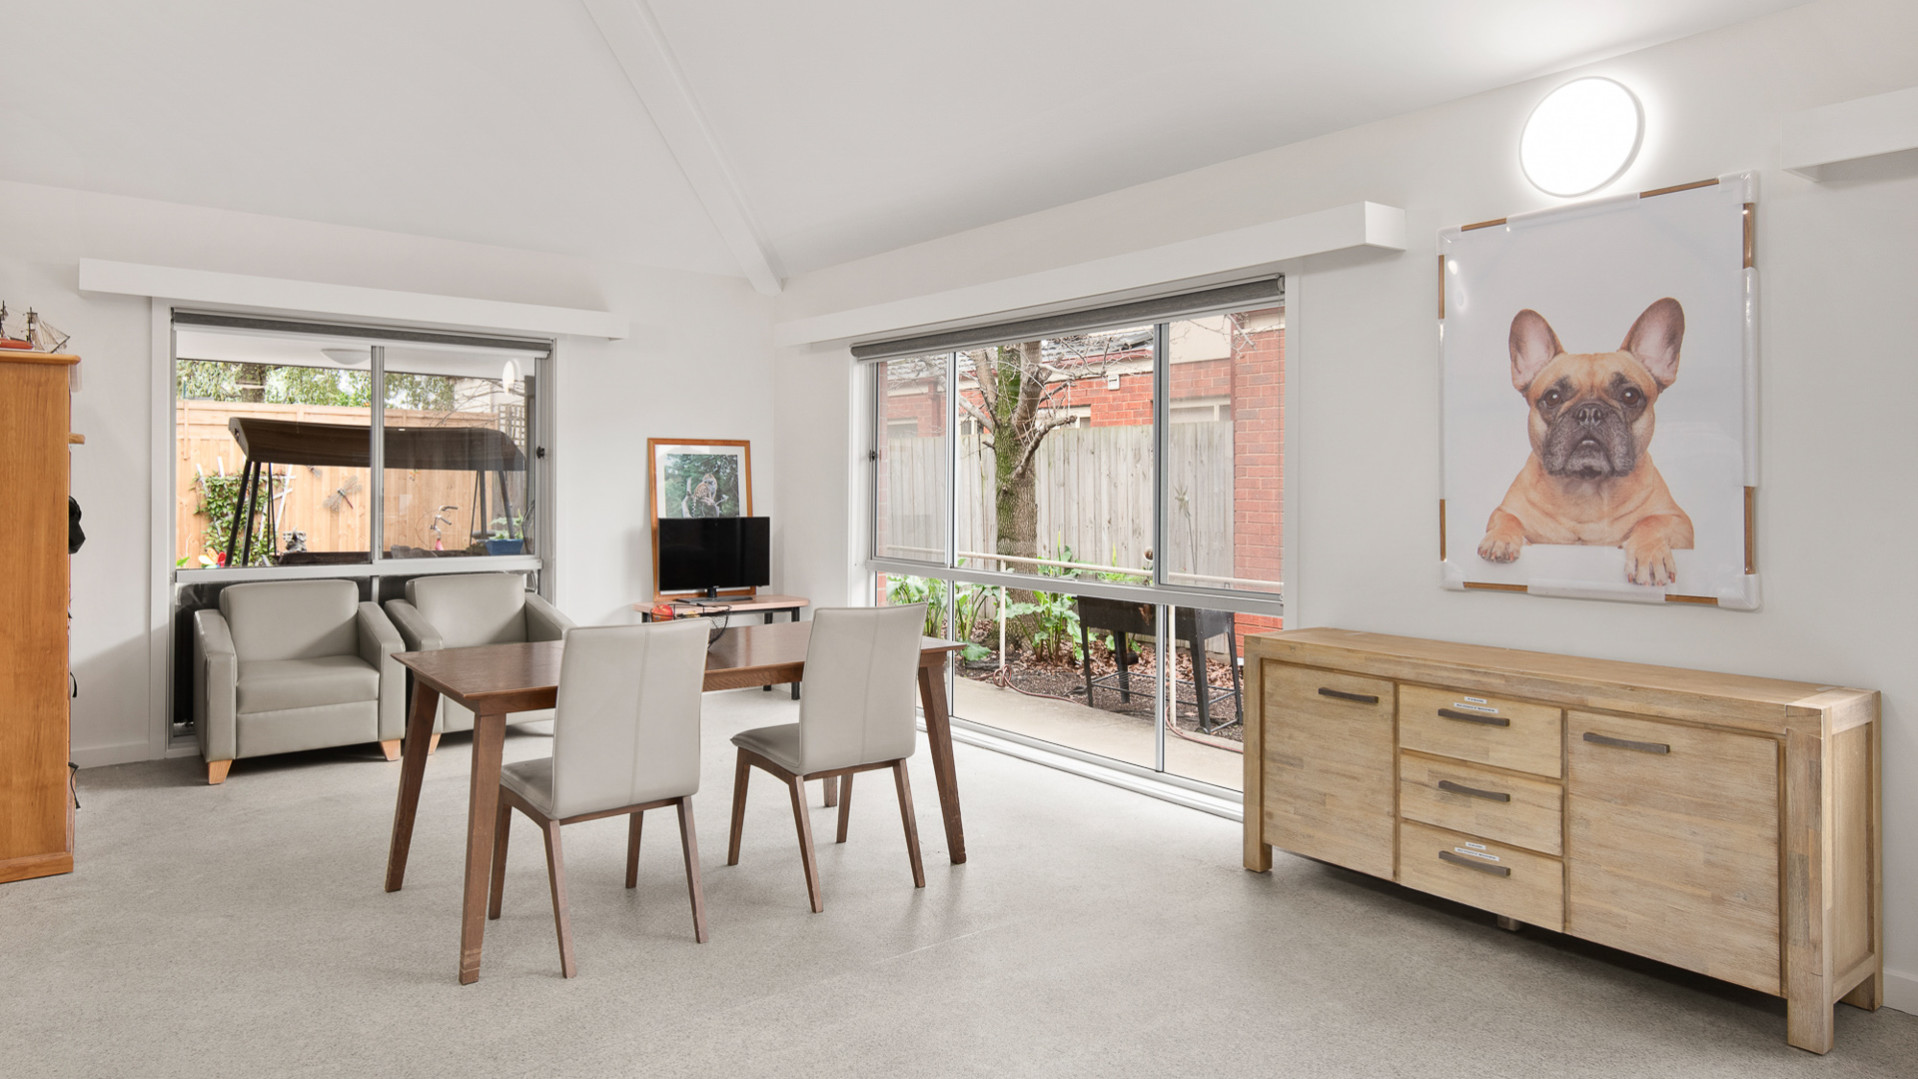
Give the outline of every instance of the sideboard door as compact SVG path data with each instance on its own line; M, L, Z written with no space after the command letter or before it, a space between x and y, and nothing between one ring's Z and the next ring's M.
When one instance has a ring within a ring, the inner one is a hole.
M1264 672L1263 729L1265 765L1264 841L1288 851L1388 879L1393 876L1395 841L1395 687L1391 681L1266 661Z
M1568 886L1565 932L1775 995L1781 993L1779 851L1779 743L1772 738L1659 722L1573 711L1567 715Z

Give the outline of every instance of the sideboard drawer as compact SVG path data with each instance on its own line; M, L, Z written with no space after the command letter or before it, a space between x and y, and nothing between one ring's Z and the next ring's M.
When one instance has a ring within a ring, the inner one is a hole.
M1569 881L1568 926L1578 936L1769 993L1780 992L1778 743L1770 738L1668 723L1571 711L1567 797Z
M1399 771L1400 811L1402 818L1507 843L1554 856L1562 854L1562 789L1557 783L1493 770L1480 766L1408 753L1401 754Z
M1264 806L1263 823L1268 841L1289 851L1388 879L1392 875L1395 810L1393 775L1393 733L1394 685L1390 681L1270 662L1263 665Z
M1400 824L1398 880L1401 884L1557 932L1563 928L1563 866L1559 859L1434 828L1406 820Z
M1562 775L1562 714L1559 708L1432 687L1405 685L1399 689L1400 744L1405 748L1556 778Z

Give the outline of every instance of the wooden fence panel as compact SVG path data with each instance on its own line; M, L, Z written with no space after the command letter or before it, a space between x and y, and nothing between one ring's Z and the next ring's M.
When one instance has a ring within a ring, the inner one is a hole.
M1069 545L1075 561L1139 569L1152 545L1153 451L1150 427L1125 426L1057 429L1042 443L1035 463L1040 555L1059 558ZM1216 422L1173 424L1168 433L1167 567L1178 571L1229 576L1233 570L1233 498L1232 423ZM889 438L885 455L887 489L883 496L889 549L911 558L906 548L923 548L934 562L945 544L943 503L946 487L942 438ZM958 439L958 550L990 553L997 548L993 455L977 435Z
M237 416L370 427L369 409L339 406L181 400L176 407L176 554L193 567L205 549L208 519L195 511L200 503L199 474L238 475L245 459L227 428L228 417ZM370 470L329 466L281 465L273 469L283 486L273 509L274 532L305 531L309 551L367 551L370 547ZM439 506L459 507L444 514L453 526L440 525L446 548L465 547L469 531L488 527L475 506L475 473L431 470L388 474L385 497L385 536L388 546L433 547L431 527ZM492 413L387 410L387 422L393 426L500 426ZM524 477L508 478L517 513L524 511ZM487 502L491 513L499 515L497 483L492 482ZM264 528L264 507L259 508L255 529ZM325 501L338 492L345 492L329 510Z

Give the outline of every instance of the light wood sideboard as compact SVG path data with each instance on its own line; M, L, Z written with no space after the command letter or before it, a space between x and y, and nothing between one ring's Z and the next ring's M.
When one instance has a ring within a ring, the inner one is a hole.
M1267 871L1274 846L1493 912L1508 929L1526 923L1603 944L1787 999L1787 1042L1820 1054L1832 1048L1835 1002L1876 1009L1883 995L1879 796L1879 694L1873 691L1327 629L1304 629L1247 637L1244 860L1248 870Z
M0 882L71 872L73 866L73 807L69 766L68 602L69 598L68 513L71 369L79 361L75 356L0 350L0 490L6 491L7 509L0 516L0 613L0 785Z

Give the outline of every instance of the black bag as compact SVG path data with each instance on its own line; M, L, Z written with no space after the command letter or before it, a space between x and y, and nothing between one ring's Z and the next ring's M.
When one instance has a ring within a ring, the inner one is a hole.
M80 523L82 512L77 502L73 497L69 495L69 554L76 553L84 544L86 537Z

